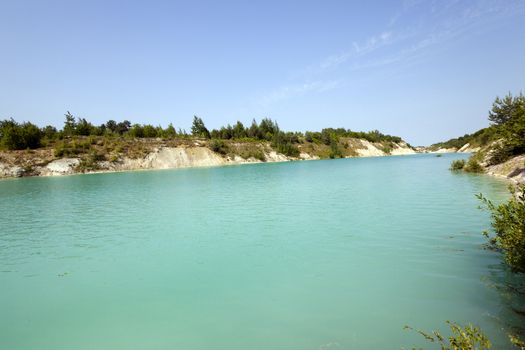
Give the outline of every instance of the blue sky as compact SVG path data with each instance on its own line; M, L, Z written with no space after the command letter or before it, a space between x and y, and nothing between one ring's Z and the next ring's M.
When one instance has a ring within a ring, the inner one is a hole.
M177 127L189 129L193 115L202 117L209 129L240 120L246 124L263 117L275 118L283 130L318 130L324 127L343 127L361 131L376 130L401 136L413 145L424 145L462 135L488 125L487 112L495 96L523 90L525 81L525 0L345 1L104 1L0 1L0 117L61 127L66 110L99 124L110 119L165 125L171 122Z

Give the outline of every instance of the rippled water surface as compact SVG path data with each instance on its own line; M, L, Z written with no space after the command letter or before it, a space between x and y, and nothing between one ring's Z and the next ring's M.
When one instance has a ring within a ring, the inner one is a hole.
M497 253L483 249L481 231L489 226L488 214L477 209L475 194L481 192L498 201L506 197L506 184L490 177L450 173L447 166L460 155L421 155L409 156L266 164L214 168L87 175L52 178L30 178L0 181L0 348L5 349L331 349L393 349L425 344L418 336L402 330L405 323L423 329L445 329L444 320L478 323L498 345L504 338L504 329L518 322L508 304L509 296L496 286L507 278Z

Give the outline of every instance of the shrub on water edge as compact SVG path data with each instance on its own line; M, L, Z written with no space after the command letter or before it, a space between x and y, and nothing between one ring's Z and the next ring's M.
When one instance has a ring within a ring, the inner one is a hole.
M465 166L465 160L461 159L457 160L455 160L451 163L450 170L463 170L463 169Z
M484 206L491 214L492 222L491 224L494 230L494 235L492 236L487 232L483 233L489 238L491 244L504 253L505 261L513 272L525 273L525 185L521 185L516 188L510 189L514 196L507 202L497 206L481 194L476 196L482 201Z
M452 334L448 337L443 336L439 331L426 332L414 329L409 326L405 326L403 329L417 332L427 340L427 341L438 344L441 350L472 350L476 349L481 350L485 350L490 349L492 345L490 341L481 330L481 329L470 324L463 326L454 322L446 321L449 326ZM410 349L414 350L417 348L412 348Z
M405 330L413 331L419 334L429 342L434 343L442 350L487 350L492 347L492 343L480 328L470 324L463 326L455 322L446 321L446 322L450 328L451 335L447 337L443 336L439 331L426 332L421 330L415 329L409 326L404 327ZM525 350L525 342L517 336L512 334L508 334L509 342L515 347L522 350ZM413 346L410 350L417 350ZM424 348L416 348L422 350Z
M471 157L465 165L463 169L464 171L474 173L483 173L484 171L483 167L480 164L474 157Z

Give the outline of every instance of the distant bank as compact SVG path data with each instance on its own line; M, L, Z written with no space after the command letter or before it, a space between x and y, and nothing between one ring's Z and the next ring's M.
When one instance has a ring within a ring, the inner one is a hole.
M298 153L290 156L280 152L272 142L248 140L242 141L187 138L164 140L159 138L151 139L136 139L93 137L75 137L70 139L63 140L59 147L45 147L32 150L9 150L0 151L0 177L47 176L68 175L82 173L111 172L150 169L163 169L218 166L264 162L278 162L321 159L415 154L416 150L404 142L371 142L367 140L341 137L337 141L337 157L334 157L334 143L327 145L322 142L312 142L304 141L296 144Z

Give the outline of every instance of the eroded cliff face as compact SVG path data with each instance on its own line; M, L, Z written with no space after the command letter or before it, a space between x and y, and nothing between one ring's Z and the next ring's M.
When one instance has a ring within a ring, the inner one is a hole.
M110 172L155 169L165 169L199 167L209 167L263 162L263 160L248 156L244 158L239 155L224 155L214 152L204 145L197 143L191 146L186 145L174 147L154 147L142 157L132 158L128 156L122 155L112 161L103 160L95 161L86 167L82 158L76 157L55 158L50 152L33 152L3 153L0 159L0 177L43 176L52 176L69 175L79 173ZM393 143L390 149L385 150L381 144L377 144L364 140L353 139L352 144L355 149L355 153L358 157L415 154L414 150L405 143ZM301 151L298 157L290 157L279 153L273 150L267 145L260 145L259 149L265 162L282 162L296 160L310 160L321 159L318 155L307 152Z
M392 147L389 149L385 149L381 144L377 143L373 143L366 140L355 140L357 143L356 151L359 157L381 156L392 155L405 155L418 153L414 149L410 147L404 142L398 143L392 143Z
M521 155L512 158L503 163L495 165L487 166L486 169L487 174L500 177L506 178L516 183L525 183L525 155Z

